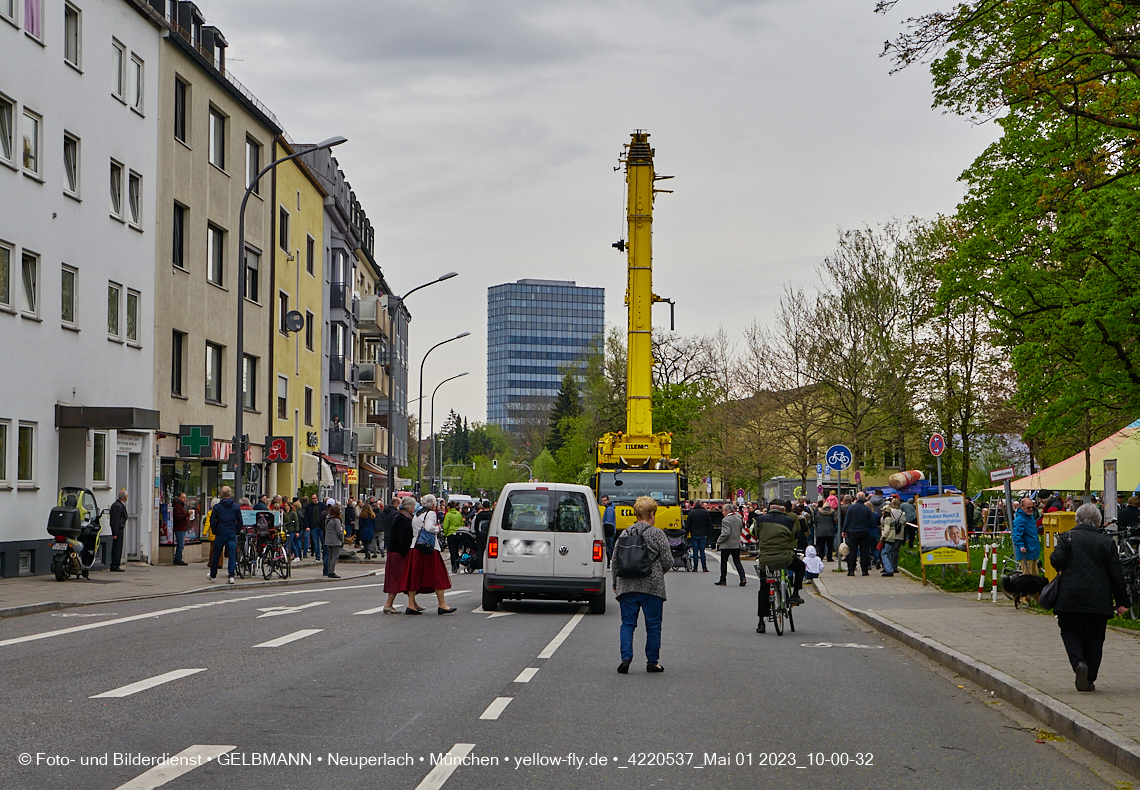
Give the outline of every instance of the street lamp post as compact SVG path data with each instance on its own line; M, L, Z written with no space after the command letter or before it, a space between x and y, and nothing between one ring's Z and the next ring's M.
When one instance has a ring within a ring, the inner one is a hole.
M387 501L391 501L395 494L395 467L393 455L394 449L393 421L394 413L394 369L397 321L396 316L398 310L403 307L404 300L413 293L421 289L457 276L458 272L449 272L429 282L425 283L410 290L401 297L395 298L395 304L390 304L388 309L390 321L388 352L388 375L387 442L387 476L388 480Z
M416 454L417 468L417 496L422 492L422 451L420 446L422 442L422 402L424 397L423 392L423 379L424 365L430 353L442 345L470 335L470 332L464 332L456 336L440 342L430 348L421 361L419 381L419 407L417 423L417 450ZM434 466L431 473L434 475Z
M435 394L442 385L458 378L469 375L469 372L463 372L442 381L436 386L432 393L431 400L431 435L433 439L431 451L431 456L429 461L432 473L430 485L434 487L435 465L434 417L434 402ZM439 455L442 461L442 450Z
M236 319L236 386L234 451L236 460L235 484L239 500L244 486L245 459L244 432L244 397L245 393L244 368L244 303L246 296L245 212L250 196L262 177L279 164L319 150L327 149L347 142L347 137L337 136L325 140L312 147L275 160L260 170L247 186L239 209L239 270L237 274L237 285L238 299Z

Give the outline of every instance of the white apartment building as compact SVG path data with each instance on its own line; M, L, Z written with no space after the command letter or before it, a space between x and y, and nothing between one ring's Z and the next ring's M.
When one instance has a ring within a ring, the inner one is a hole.
M156 553L155 482L154 339L155 221L160 37L166 26L161 12L142 0L0 0L0 353L0 577L49 572L52 551L45 524L62 485L91 488L101 509L109 507L120 489L127 489L129 517L123 556L150 562ZM110 541L103 541L103 562L109 558Z

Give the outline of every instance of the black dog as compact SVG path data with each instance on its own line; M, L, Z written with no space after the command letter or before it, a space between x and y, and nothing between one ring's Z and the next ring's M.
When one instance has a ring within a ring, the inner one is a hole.
M1023 574L1019 572L1002 576L1002 590L1015 601L1015 609L1019 607L1019 603L1022 598L1029 600L1030 598L1037 599L1049 581L1044 577Z

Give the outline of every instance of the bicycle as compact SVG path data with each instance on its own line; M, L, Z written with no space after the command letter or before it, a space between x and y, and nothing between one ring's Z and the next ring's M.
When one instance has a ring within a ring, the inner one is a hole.
M263 544L258 557L263 577L267 581L275 572L282 580L290 577L292 564L286 548L286 535L282 530L276 529L270 540Z
M254 534L252 528L242 529L237 538L235 560L237 576L241 578L254 575L257 559L257 549Z
M785 618L791 633L795 633L794 619L792 611L793 606L790 602L790 588L787 569L783 568L773 570L765 566L758 564L754 566L758 577L763 574L768 584L769 596L769 613L767 619L772 622L778 636L783 636Z
M1140 527L1133 527L1122 531L1117 528L1117 522L1113 518L1102 527L1102 531L1110 536L1116 545L1117 552L1126 587L1131 601L1131 605L1129 613L1132 619L1140 618L1140 550Z

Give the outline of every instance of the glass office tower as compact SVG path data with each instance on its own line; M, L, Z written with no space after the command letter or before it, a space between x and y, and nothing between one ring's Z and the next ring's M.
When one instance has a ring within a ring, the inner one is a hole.
M591 353L601 353L604 339L604 288L579 287L572 281L525 279L494 286L488 288L487 383L487 420L511 432L519 432L527 421L544 419L560 388L562 376L568 371L584 372L587 358Z

